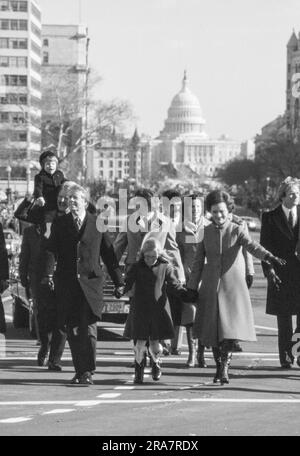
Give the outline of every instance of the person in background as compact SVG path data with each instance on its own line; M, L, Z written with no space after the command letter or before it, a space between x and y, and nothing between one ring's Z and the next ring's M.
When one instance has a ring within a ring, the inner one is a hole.
M0 222L0 333L5 335L6 331L6 325L5 314L2 300L1 296L4 291L8 288L9 270L8 257L2 224Z
M299 180L288 176L280 185L278 191L278 196L279 204L275 209L268 212L264 212L262 216L262 221L260 241L265 248L271 251L276 255L286 260L287 264L286 268L281 268L276 265L270 265L263 262L262 265L264 274L268 281L268 286L266 308L266 314L277 316L278 332L278 338L279 360L282 368L289 369L293 366L294 358L292 351L293 322L292 317L296 315L296 326L295 333L300 333L300 257L296 255L297 244L299 244L299 226L300 212L299 201L300 199ZM300 368L300 356L297 356L297 363Z
M211 223L208 219L204 217L203 199L200 193L195 192L187 195L183 198L183 223L182 230L177 232L176 240L179 248L184 269L186 282L187 283L189 279L194 258L198 244L202 241L204 233L204 227ZM186 365L188 367L194 367L196 362L196 342L193 337L192 330L196 313L196 308L195 303L190 303L184 302L181 319L181 325L185 326L189 353L188 359ZM198 345L197 356L198 366L202 368L207 367L204 356L205 346L199 341Z
M251 341L256 341L253 313L248 289L245 279L245 262L242 252L243 246L254 256L273 265L283 266L287 263L280 258L275 257L271 252L265 249L259 244L251 240L242 227L230 221L229 214L233 207L233 203L229 194L223 191L212 191L206 198L207 209L212 214L212 223L204 228L204 239L199 243L192 267L191 274L187 286L192 300L197 298L198 288L200 284L197 312L193 329L194 336L201 340L202 345L211 346L216 364L216 372L213 383L230 383L228 374L232 353L232 344L234 340Z

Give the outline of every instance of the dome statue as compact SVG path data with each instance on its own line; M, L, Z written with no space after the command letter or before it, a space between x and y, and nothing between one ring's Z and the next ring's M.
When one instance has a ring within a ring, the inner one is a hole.
M203 138L207 138L207 135L204 131L205 120L202 115L202 110L197 96L192 93L188 86L187 72L185 70L182 84L182 88L178 94L173 99L170 107L168 111L168 116L164 128L160 134L160 138L167 138L172 139L183 136L195 136Z

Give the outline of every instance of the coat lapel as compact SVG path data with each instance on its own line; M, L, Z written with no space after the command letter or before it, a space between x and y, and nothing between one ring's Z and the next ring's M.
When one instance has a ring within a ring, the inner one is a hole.
M282 205L278 206L274 212L274 221L280 231L287 237L292 240L294 238L294 234L290 228L282 208L281 206Z
M95 217L88 212L87 211L86 218L86 219L83 226L81 230L81 241L84 242L89 239L89 240L94 238L95 231L96 227Z

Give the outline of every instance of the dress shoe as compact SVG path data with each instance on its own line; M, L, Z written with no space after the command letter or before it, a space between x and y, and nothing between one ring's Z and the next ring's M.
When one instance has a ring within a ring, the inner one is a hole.
M282 363L281 364L281 368L286 369L292 369L292 363L288 362L284 362Z
M57 364L50 362L48 364L48 370L50 371L57 372L61 372L62 370L61 366Z
M79 380L79 384L81 385L85 385L90 386L88 385L93 385L94 383L92 379L92 376L90 372L84 372L86 373L82 374Z
M171 355L175 355L180 356L181 354L181 350L179 349L171 348Z
M79 377L77 373L71 380L70 383L71 384L76 385L74 384L79 384Z
M45 364L46 359L47 355L47 352L46 352L40 348L40 349L37 356L37 363L39 367L43 367Z
M152 377L154 381L159 381L159 378L160 380L162 374L161 370L160 363L158 360L157 362L153 362L152 369Z

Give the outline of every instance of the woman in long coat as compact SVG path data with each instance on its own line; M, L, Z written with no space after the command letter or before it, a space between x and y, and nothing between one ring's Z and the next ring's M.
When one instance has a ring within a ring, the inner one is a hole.
M275 257L259 244L253 241L245 232L242 226L231 222L229 218L229 213L232 203L230 197L226 192L218 191L213 191L207 197L206 203L207 209L212 215L212 224L204 228L204 239L199 245L193 263L191 275L188 284L188 289L196 291L201 280L199 295L199 301L194 328L194 336L200 339L201 343L206 346L212 346L217 368L214 382L229 383L228 374L229 365L232 355L232 343L237 340L246 341L256 341L253 315L249 293L245 279L245 263L242 251L243 246L254 256L262 260L268 261L273 264L285 265L284 261Z

